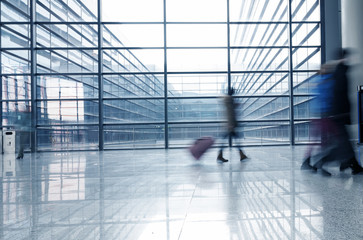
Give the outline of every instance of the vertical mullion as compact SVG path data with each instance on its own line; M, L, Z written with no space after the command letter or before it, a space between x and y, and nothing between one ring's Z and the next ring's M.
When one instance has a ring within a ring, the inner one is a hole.
M100 151L104 150L104 118L103 93L103 59L102 50L103 42L102 21L102 17L101 0L98 0L97 3L98 7L97 11L98 15L97 17L98 35L98 80L99 90L98 95L99 104L99 130L99 149Z
M320 41L321 49L321 63L325 63L326 61L326 48L325 43L326 39L325 32L325 0L320 0L320 25L321 43ZM324 19L324 21L321 20ZM322 44L323 43L325 44Z
M290 132L290 145L295 145L295 141L294 122L294 101L293 96L294 98L293 89L293 58L292 53L293 55L292 48L292 8L291 4L292 0L288 0L288 25L289 31L288 35L289 37L288 41L289 45L289 80L288 84L289 92L289 112Z
M229 0L227 0L227 52L227 59L228 57L227 64L227 82L228 80L227 87L229 91L231 88L231 69L230 52L230 18L229 14L230 14L229 10L230 4L229 5ZM231 135L229 135L228 142L229 147L233 146L232 145L232 139Z
M35 75L36 73L36 49L35 51L36 43L36 28L35 24L36 18L35 20L36 14L36 0L31 0L30 3L30 59L30 64L31 70L30 68L31 77L30 75L31 89L31 144L31 152L36 152L37 150L37 144L36 140L37 130L36 128L37 124L37 108L36 103L37 105L36 99L37 95L36 92L37 80Z
M2 122L3 114L3 94L2 96L3 88L3 79L2 72L3 74L2 65L2 43L1 39L3 39L0 37L0 75L1 79L0 88L0 122L1 130L3 127L3 120ZM0 15L1 17L2 9L2 4L0 4ZM0 35L2 34L2 25L0 25ZM2 146L0 146L0 153L2 153ZM2 138L2 134L0 137ZM2 235L2 234L0 235L1 237ZM1 18L0 20L1 22Z
M165 148L167 149L169 148L168 127L168 99L167 72L167 49L166 24L166 0L164 0L163 3L163 13L164 37L164 123L165 121L164 125L165 133L164 131L165 137L164 135L165 141Z

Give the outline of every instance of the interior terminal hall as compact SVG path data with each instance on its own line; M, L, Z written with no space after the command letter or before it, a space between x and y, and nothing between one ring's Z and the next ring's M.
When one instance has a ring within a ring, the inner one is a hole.
M363 234L363 105L363 0L0 0L0 7L0 121L0 200L0 239L9 240L284 240L363 240Z

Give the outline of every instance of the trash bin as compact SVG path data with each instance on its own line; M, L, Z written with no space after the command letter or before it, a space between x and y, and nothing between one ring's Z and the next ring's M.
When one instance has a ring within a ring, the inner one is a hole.
M3 151L5 154L8 153L15 153L15 144L16 140L15 135L15 131L11 131L7 130L5 131L3 131Z

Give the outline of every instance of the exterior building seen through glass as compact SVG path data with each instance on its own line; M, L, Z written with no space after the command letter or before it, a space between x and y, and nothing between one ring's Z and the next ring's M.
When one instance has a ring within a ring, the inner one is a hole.
M259 0L133 0L123 1L101 0L3 0L0 5L1 19L0 61L1 65L1 116L3 129L16 128L16 115L29 105L32 110L32 133L28 147L38 151L69 149L73 150L143 148L168 148L189 146L193 140L202 136L221 137L224 131L224 113L220 97L230 88L237 90L235 97L240 106L238 118L240 126L238 130L243 138L230 144L243 146L306 143L317 141L309 135L309 123L314 116L310 114L310 101L314 97L310 80L319 68L322 61L321 50L321 17L319 0L283 0L279 1Z

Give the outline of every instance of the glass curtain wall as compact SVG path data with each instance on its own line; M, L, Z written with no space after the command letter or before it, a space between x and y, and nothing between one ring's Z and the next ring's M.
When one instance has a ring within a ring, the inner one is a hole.
M269 145L311 142L309 123L313 117L309 110L309 103L313 96L309 80L321 64L321 29L319 0L281 0L277 1L261 0L128 0L123 1L101 0L3 0L0 5L1 17L1 116L3 129L15 128L17 114L32 104L35 138L32 143L36 150L154 148L185 147L198 137L207 135L218 138L223 135L225 119L223 106L220 98L232 87L237 91L235 97L240 107L238 113L240 140L230 143L234 145ZM216 143L227 145L227 140Z

